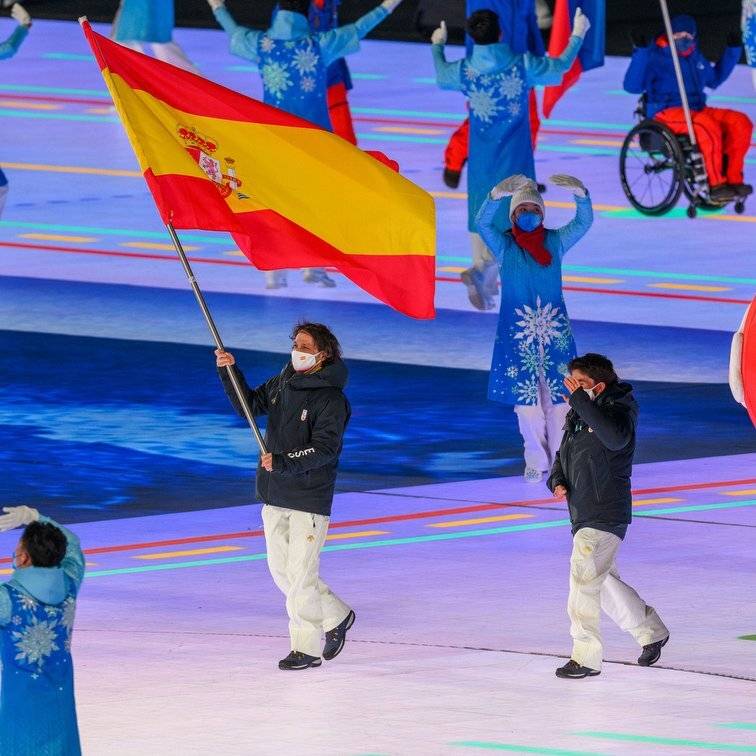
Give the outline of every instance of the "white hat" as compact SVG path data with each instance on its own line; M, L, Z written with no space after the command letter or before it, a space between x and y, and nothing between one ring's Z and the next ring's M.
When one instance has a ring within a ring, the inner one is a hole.
M511 200L509 218L513 221L515 212L518 206L527 203L531 203L536 205L540 208L542 216L545 216L545 206L544 201L541 195L538 191L537 185L534 181L530 181L514 192Z

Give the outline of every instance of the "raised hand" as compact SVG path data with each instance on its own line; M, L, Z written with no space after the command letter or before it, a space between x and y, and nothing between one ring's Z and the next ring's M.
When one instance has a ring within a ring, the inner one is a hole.
M584 197L588 194L586 188L580 179L564 174L555 174L548 179L552 184L572 191L575 196Z
M575 13L573 24L572 35L577 36L584 39L591 26L590 19L583 13L582 9L578 7Z
M11 9L11 15L18 24L27 28L32 25L32 19L30 15L22 5L15 3Z
M439 27L432 33L431 39L431 43L435 45L445 45L447 41L448 37L446 22L442 20Z
M16 528L25 526L39 519L39 513L36 509L26 506L19 506L17 507L7 507L3 508L4 515L0 516L0 532L2 532Z
M536 185L533 180L522 174L515 174L501 181L491 190L490 195L493 200L498 200L506 196L510 196L520 189L530 184Z

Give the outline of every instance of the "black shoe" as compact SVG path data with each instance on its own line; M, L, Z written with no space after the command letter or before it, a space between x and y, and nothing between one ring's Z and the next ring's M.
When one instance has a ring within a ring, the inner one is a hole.
M352 627L356 618L354 611L350 610L348 616L336 627L325 633L326 640L323 652L323 658L326 660L331 660L337 656L344 648L347 631Z
M444 168L443 175L443 180L447 187L454 189L458 188L461 178L461 171L455 171L448 168Z
M641 666L650 666L656 663L661 658L661 650L667 643L669 639L669 634L666 638L660 641L643 646L642 653L638 659L638 664Z
M537 183L537 189L540 194L544 194L547 190L547 186L546 185L541 183Z
M297 651L291 651L287 657L279 662L279 669L284 670L302 670L311 667L319 667L322 663L322 659L318 657L314 657Z
M739 184L733 184L729 185L732 191L739 197L747 197L753 193L753 187L749 184L741 183Z
M711 188L709 195L710 199L715 202L729 202L735 198L736 194L732 187L726 184L722 184Z
M600 674L600 671L591 669L580 665L574 660L570 659L564 666L557 669L556 674L557 677L570 679L580 679L592 676L596 676Z

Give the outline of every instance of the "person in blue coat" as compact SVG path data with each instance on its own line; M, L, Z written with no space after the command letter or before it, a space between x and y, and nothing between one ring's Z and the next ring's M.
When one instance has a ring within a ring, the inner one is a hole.
M708 107L706 89L715 89L727 80L738 62L743 50L740 32L730 34L725 52L716 64L709 61L698 48L698 32L695 20L686 14L672 17L673 43L677 51L697 142L705 163L712 199L719 202L747 196L752 192L752 187L744 182L744 159L750 147L753 124L745 114L735 110ZM631 93L647 95L646 115L667 125L676 134L687 134L687 126L667 35L663 32L650 44L639 34L633 33L634 49L624 80L624 89Z
M743 0L742 7L742 32L747 61L752 70L753 85L756 90L756 0Z
M470 135L468 177L468 229L471 233L473 266L461 274L471 302L478 310L494 309L495 278L496 268L490 252L476 231L476 216L490 188L507 176L521 173L535 180L535 169L529 122L528 99L530 88L540 84L558 84L574 62L591 23L579 8L575 16L572 35L563 55L553 58L525 53L515 54L508 44L500 42L501 31L497 15L489 10L476 11L468 20L466 29L475 42L471 55L452 63L446 61L444 51L447 35L444 22L432 35L432 51L439 88L462 91L468 98L470 118ZM510 226L505 208L501 213L502 229Z
M115 41L139 52L144 52L144 44L150 44L155 57L183 69L196 73L200 73L180 46L172 39L174 24L174 0L122 0L113 23L112 36Z
M579 179L562 175L551 176L550 183L571 190L575 198L576 215L570 223L558 229L545 229L543 223L545 214L544 203L534 180L521 174L507 178L496 185L482 203L476 221L481 237L496 259L502 281L501 304L489 381L489 399L514 407L524 444L525 481L538 483L552 466L561 442L565 420L569 407L562 399L562 385L570 360L576 356L576 349L562 291L562 258L587 232L593 221L592 204L586 188ZM512 227L503 233L494 221L500 209L508 206Z
M14 551L12 579L0 586L0 658L2 662L2 678L0 684L0 754L13 756L79 756L81 752L74 694L74 677L71 644L78 592L84 576L85 560L78 539L73 533L28 506L4 508L5 515L0 516L0 532L26 526Z
M32 19L28 12L20 4L16 3L12 6L11 13L13 18L17 23L16 29L13 32L4 42L0 43L0 60L13 57L26 37L32 25ZM7 178L0 168L0 217L1 217L7 198L9 187Z
M262 81L264 102L312 122L329 131L333 131L327 96L328 67L336 61L359 50L361 40L399 5L402 0L386 0L352 24L320 33L313 33L308 18L310 0L281 0L271 26L267 31L256 31L237 24L226 7L224 0L208 0L217 21L229 36L231 53L258 64ZM336 285L323 269L304 269L304 281L328 287ZM270 271L266 273L267 287L272 290L286 285L286 271Z

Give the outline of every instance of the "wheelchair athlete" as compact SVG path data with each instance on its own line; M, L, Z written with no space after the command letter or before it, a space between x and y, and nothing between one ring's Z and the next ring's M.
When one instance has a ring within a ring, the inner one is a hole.
M727 79L738 62L742 53L742 41L738 32L729 35L725 52L717 64L713 64L698 50L696 21L689 15L680 15L672 18L673 40L677 50L698 145L704 160L709 180L711 200L723 203L752 194L752 187L744 182L744 160L750 146L753 124L745 114L734 110L706 106L706 88L715 89ZM687 128L667 35L662 32L651 45L639 34L633 33L634 50L624 81L624 88L628 93L645 94L647 98L647 116L664 124L676 134L687 134Z

